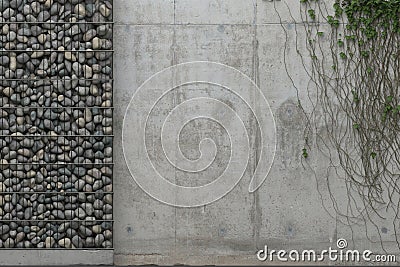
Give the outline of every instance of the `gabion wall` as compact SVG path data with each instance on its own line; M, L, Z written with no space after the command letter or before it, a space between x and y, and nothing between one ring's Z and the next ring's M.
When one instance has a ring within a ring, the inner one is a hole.
M0 0L0 181L0 248L36 248L40 249L91 248L112 248L112 204L113 200L112 175L113 160L112 155L113 130L112 73L112 2L108 0Z

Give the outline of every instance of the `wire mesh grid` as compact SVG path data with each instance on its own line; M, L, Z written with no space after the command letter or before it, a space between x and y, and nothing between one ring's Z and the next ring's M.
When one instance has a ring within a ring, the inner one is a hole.
M0 249L113 249L112 231L113 225L113 110L113 9L111 0L49 0L43 1L12 0L0 2Z

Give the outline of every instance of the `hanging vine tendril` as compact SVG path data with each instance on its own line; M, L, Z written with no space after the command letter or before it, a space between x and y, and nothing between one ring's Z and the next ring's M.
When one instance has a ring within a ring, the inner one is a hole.
M400 0L335 0L332 6L321 0L301 0L301 13L306 35L306 43L309 59L305 59L305 54L301 54L303 63L312 83L307 89L312 106L311 111L303 106L299 97L299 105L307 116L307 123L305 134L305 145L302 151L303 161L307 163L317 149L330 159L330 168L334 169L334 175L327 171L326 183L332 184L331 179L342 180L347 190L347 208L343 210L339 209L334 196L330 197L337 214L348 224L359 224L361 220L367 221L379 229L373 218L391 219L397 244L400 249L397 233L400 229L400 84ZM313 144L309 141L314 137L317 142ZM304 62L310 62L310 67Z

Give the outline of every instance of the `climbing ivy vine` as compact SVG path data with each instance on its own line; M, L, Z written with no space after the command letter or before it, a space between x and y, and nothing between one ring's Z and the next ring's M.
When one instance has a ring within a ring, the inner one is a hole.
M400 229L400 13L400 0L301 0L301 12L306 38L307 53L298 52L302 57L304 65L312 84L306 89L311 103L311 111L303 105L304 101L299 98L299 106L306 116L307 125L304 134L304 148L300 152L306 165L311 163L314 155L324 155L330 163L326 172L326 180L329 191L334 179L341 181L347 190L346 199L341 201L347 203L347 208L340 210L337 205L338 199L332 194L331 199L338 215L349 225L367 222L375 226L379 235L382 226L375 222L375 218L389 221L399 248L398 233ZM301 88L297 88L300 95Z

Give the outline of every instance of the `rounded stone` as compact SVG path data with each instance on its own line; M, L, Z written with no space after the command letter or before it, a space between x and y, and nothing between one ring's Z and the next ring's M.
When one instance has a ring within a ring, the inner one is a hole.
M113 201L112 200L112 195L111 194L107 194L106 196L105 194L104 201L106 203L112 205Z
M52 237L46 237L45 242L45 246L46 248L50 248L53 247L53 246L56 242L54 238Z
M49 20L50 16L50 13L48 11L44 10L45 11L42 11L39 13L37 19L38 17L38 21L44 22L48 20Z
M10 238L7 238L4 242L3 244L5 248L13 248L15 246L15 242L14 239Z
M26 53L22 53L23 54L19 54L17 57L17 62L19 63L24 64L30 60L28 59L30 59L28 54Z
M106 240L111 240L112 238L112 232L109 230L105 230L104 232L104 236Z
M81 4L77 4L74 9L74 13L82 17L86 16L86 10L85 5Z
M9 19L15 15L15 10L11 8L7 8L3 11L2 15L4 19ZM5 2L7 2L6 0Z
M17 60L15 56L11 56L10 59L10 67L9 65L10 70L15 71L17 67Z
M4 225L0 226L0 235L4 235L8 233L10 231L10 227L7 225Z
M8 213L13 211L14 207L13 204L8 202L8 203L5 204L3 208L4 211Z
M8 166L8 160L4 159L0 159L0 170L4 170L8 168L9 164ZM4 184L0 182L0 192L3 192L3 187L5 187L5 185Z
M101 246L105 239L103 234L97 234L95 238L95 243L96 247L101 247Z
M111 9L110 9L104 4L103 4L99 6L99 10L102 16L103 15L105 17L109 17L111 14Z
M11 87L7 87L3 89L3 94L7 96L8 97L10 97L14 92L14 91Z
M82 206L83 210L84 208L86 213L89 217L90 216L94 213L94 209L92 204L90 203L84 203Z
M92 40L97 34L97 33L95 29L91 29L87 31L83 36L83 41L87 42Z
M40 34L37 38L38 38L39 43L44 44L46 42L47 38L48 37L44 34Z
M100 234L102 231L102 229L100 225L95 225L92 227L92 231L97 234Z
M75 248L83 248L84 244L84 242L81 237L80 237L77 235L76 235L72 237L72 242Z
M73 246L71 246L72 244L70 239L68 238L62 238L64 239L60 239L58 242L58 245L65 248L70 248Z
M87 65L84 65L83 68L84 77L85 79L89 79L92 78L93 72L91 67Z
M97 50L101 49L102 43L101 39L97 37L94 37L91 42L92 44L92 49Z

